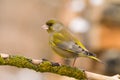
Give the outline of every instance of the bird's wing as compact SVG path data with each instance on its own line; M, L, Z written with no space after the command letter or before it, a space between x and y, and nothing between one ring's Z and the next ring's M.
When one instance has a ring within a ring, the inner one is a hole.
M76 53L80 53L85 50L87 50L80 41L71 35L68 31L64 30L63 31L56 33L52 34L52 40L49 41L52 41L52 44L55 44L53 45L61 49L71 52Z
M82 44L80 40L75 37L73 36L75 35L73 35L65 29L64 30L62 33L64 32L65 36L70 36L68 37L69 39L69 40L73 41L76 45L80 46L82 49L87 50L83 44Z
M87 50L84 45L80 42L81 41L75 38L73 38L74 42L82 48L82 49Z
M66 30L62 31L63 34L64 32L64 37L65 35L68 39L69 40L71 41L78 46L85 50L87 50L83 44L82 44L80 40L79 40L75 37L69 32Z
M78 44L72 41L65 41L61 43L56 44L58 45L56 46L59 47L61 49L74 53L80 53L84 50L78 45L76 45Z

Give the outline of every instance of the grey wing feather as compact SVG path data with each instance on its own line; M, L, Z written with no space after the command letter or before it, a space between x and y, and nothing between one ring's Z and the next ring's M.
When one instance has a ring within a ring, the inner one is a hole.
M74 53L79 53L83 51L83 49L78 45L74 42L72 41L66 41L64 42L56 45L58 46L58 47L64 50L70 51Z

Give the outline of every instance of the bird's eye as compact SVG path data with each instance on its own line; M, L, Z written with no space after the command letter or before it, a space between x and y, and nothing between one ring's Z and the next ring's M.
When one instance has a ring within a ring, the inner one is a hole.
M54 24L52 23L45 23L49 26L52 26Z

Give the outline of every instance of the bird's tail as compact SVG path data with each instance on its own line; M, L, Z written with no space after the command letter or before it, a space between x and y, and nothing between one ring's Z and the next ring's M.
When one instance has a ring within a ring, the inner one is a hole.
M96 57L96 54L89 52L87 54L88 57L101 63L103 63L101 60Z

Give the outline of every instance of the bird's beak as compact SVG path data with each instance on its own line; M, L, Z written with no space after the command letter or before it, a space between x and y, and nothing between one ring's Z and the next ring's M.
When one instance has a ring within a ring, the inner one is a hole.
M42 25L44 26L40 27L47 30L48 28L48 26L46 25Z

